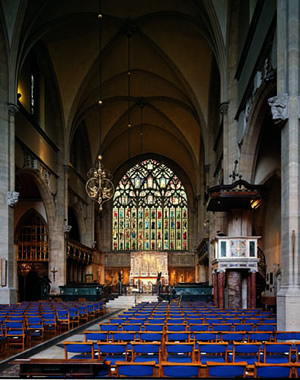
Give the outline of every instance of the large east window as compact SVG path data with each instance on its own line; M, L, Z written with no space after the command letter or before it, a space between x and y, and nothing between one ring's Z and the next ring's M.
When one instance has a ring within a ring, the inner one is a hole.
M173 171L164 164L153 159L148 159L142 161L131 168L127 172L121 179L115 191L113 202L112 229L112 250L119 251L156 250L160 251L167 250L188 250L188 217L187 196L183 184Z

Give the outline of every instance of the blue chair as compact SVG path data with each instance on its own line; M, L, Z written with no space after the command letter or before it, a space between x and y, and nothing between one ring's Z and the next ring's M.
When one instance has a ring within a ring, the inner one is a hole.
M164 336L162 332L149 332L145 331L147 332L141 332L140 335L140 341L143 342L159 342L163 343L164 339Z
M181 331L183 332L188 331L188 326L185 324L175 324L167 323L166 328L166 330L171 332L174 331L181 332Z
M275 336L275 341L279 342L284 341L300 341L300 331L276 331Z
M190 333L188 332L172 332L166 331L165 336L165 340L171 342L189 342L190 340Z
M56 335L57 329L57 325L56 316L55 312L42 312L42 315L44 330L45 335L52 334Z
M161 359L161 343L155 342L151 343L137 342L132 342L131 348L132 360L134 362L140 362L155 361L157 365L158 364L160 363Z
M115 324L122 325L124 323L126 323L126 318L110 318L110 322L111 324Z
M274 333L276 330L276 324L272 323L273 324L264 323L260 323L256 325L256 331L270 332Z
M163 333L165 329L164 326L164 324L150 324L146 323L144 326L144 331L156 332L160 332Z
M44 336L44 330L43 321L41 317L39 316L28 316L27 319L27 326L28 332L30 335L31 339L43 340Z
M189 325L189 330L190 332L197 331L197 332L204 331L209 331L210 329L210 325L208 324L195 324L193 323Z
M266 363L273 363L271 364L278 363L276 364L283 363L287 363L291 362L292 347L292 343L269 342L268 342L265 342L264 347L264 353L263 362Z
M115 332L120 331L120 328L118 324L106 323L105 324L99 323L99 327L100 331L105 331L109 333L108 338L108 339L112 339L112 332Z
M183 318L168 318L167 320L167 324L183 324L185 323L185 319Z
M237 362L246 361L248 365L252 365L257 362L260 362L261 356L261 347L260 343L238 343L234 342L233 345L233 349L232 362Z
M64 344L65 360L70 359L78 360L87 359L95 359L94 352L93 342L76 342L66 341L62 343ZM68 357L69 352L70 353L75 353L78 354L71 357Z
M196 349L198 349L198 342L216 342L217 340L217 333L215 332L195 332L191 333L191 339L193 339L196 343Z
M102 341L107 342L108 340L108 333L97 330L88 330L84 331L85 341L87 342L89 341L93 341L94 345L94 350L96 350L98 349L98 345L97 343L98 341Z
M1 351L6 351L7 347L7 337L5 335L5 330L4 326L2 322L0 322L0 347Z
M164 358L167 362L182 363L189 363L194 361L195 359L195 344L193 343L184 343L180 342L174 343L170 342L164 344Z
M57 310L56 313L56 318L58 326L59 332L61 333L64 327L65 328L68 330L71 328L69 313L69 311L67 310Z
M246 376L246 372L247 362L231 363L224 363L209 361L207 361L208 375L209 377L230 378L238 377L245 378Z
M121 331L123 332L115 332L111 334L112 336L112 341L115 342L126 342L127 344L127 350L130 350L131 348L131 342L136 340L136 333L127 331L125 332Z
M260 363L255 363L254 366L254 377L257 378L288 378L292 377L293 369L293 363L280 364Z
M250 332L254 331L255 327L254 324L248 324L243 323L239 324L235 324L233 327L234 331L241 331Z
M129 323L124 323L126 324L122 324L121 327L122 331L127 331L134 332L132 331L139 332L142 330L142 325L141 323L137 324Z
M22 350L24 350L27 343L30 344L30 336L28 333L28 331L25 326L25 322L23 321L13 321L7 320L5 324L5 335L7 339L8 346L21 346Z
M112 362L111 363L111 365L115 365L115 362L119 360L123 361L127 361L127 343L123 343L103 342L98 342L98 350L99 358L103 358L104 360Z
M202 375L201 377L201 372L205 366L198 362L186 363L174 363L163 361L162 360L160 367L160 377L183 378L196 378L203 377Z
M138 363L134 362L129 362L117 361L115 362L116 370L116 377L131 377L129 378L138 377L156 377L157 373L157 369L155 361L141 362Z
M223 332L222 334L221 341L229 343L228 344L228 350L231 351L233 350L233 342L245 342L245 336L244 332Z
M228 343L223 342L221 343L210 343L198 342L198 361L205 365L207 361L223 362L224 363L228 361Z
M249 332L248 335L248 342L262 342L262 343L266 342L270 342L273 338L273 333L271 332Z
M79 326L80 324L80 320L79 309L76 307L73 307L69 308L69 309L70 327L73 328L75 326Z
M162 326L165 322L165 318L158 318L154 317L156 318L150 318L147 320L147 324L162 324Z

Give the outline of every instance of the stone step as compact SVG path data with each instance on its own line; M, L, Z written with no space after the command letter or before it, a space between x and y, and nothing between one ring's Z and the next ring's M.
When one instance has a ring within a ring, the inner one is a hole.
M137 295L124 295L120 296L117 298L106 303L106 307L113 308L128 308L133 306L136 304L143 302L157 302L157 296L155 295L147 295L139 294Z

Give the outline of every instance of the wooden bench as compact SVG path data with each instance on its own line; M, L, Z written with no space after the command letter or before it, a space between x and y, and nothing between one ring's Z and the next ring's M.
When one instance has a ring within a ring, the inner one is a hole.
M15 365L20 365L19 378L34 377L39 377L41 376L46 377L51 376L67 378L93 378L100 371L106 369L110 370L110 366L104 362L104 360L93 359L85 360L74 360L70 359L66 360L62 359L17 359L9 363Z

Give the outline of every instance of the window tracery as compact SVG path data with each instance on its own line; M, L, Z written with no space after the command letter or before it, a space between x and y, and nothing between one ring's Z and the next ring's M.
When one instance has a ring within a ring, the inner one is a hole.
M131 250L129 251L146 250L188 250L188 217L187 196L184 187L182 183L172 170L162 163L153 159L147 159L133 166L121 179L116 189L113 200L112 231L112 249L115 251Z

